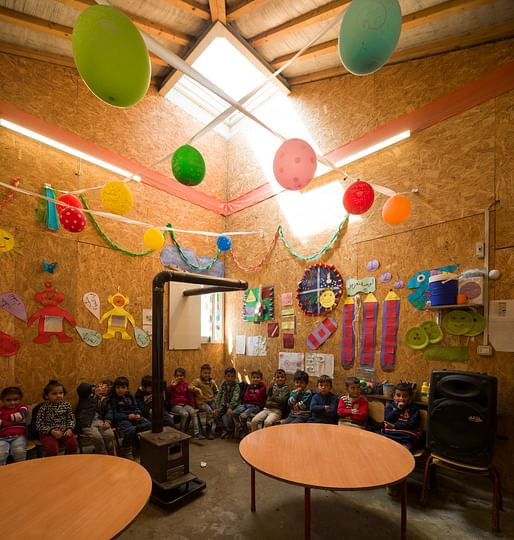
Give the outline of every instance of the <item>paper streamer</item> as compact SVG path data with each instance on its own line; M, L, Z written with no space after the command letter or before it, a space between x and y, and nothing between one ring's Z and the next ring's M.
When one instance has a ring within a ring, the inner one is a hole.
M381 345L380 362L381 366L384 371L391 371L395 368L397 344L397 337L399 324L400 302L400 297L394 291L390 291L385 298L383 305L382 320L382 330Z
M353 328L353 322L355 314L355 302L353 298L347 297L344 302L343 307L342 330L341 364L343 368L348 369L353 367L355 359L355 336Z
M378 302L374 294L370 293L366 297L363 302L362 307L363 311L362 328L361 348L360 355L360 366L362 367L373 366L375 353L376 343L377 316L378 312Z
M8 312L12 315L21 320L27 323L27 316L25 307L22 299L14 292L6 292L0 294L0 307Z
M83 301L84 305L95 317L98 321L100 318L100 300L98 294L93 292L88 292L83 295Z

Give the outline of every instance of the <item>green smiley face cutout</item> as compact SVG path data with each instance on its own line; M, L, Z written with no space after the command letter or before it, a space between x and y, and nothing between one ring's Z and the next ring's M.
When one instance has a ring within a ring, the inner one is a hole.
M419 327L411 327L407 332L405 336L405 341L407 345L411 348L415 350L419 350L423 349L428 346L429 342L429 336L423 328Z
M479 313L475 311L471 311L470 313L473 319L473 326L471 330L466 333L465 336L472 337L477 336L483 332L485 328L486 322L484 317Z
M445 314L442 321L442 328L448 333L454 335L465 335L473 329L474 323L473 316L469 312L462 310L452 310Z
M441 342L443 339L443 333L440 326L434 321L429 320L422 323L420 326L427 334L429 339L429 342L433 344Z

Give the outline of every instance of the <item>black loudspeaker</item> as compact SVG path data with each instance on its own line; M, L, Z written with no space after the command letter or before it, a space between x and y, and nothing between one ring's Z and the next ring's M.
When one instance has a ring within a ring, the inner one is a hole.
M432 372L430 386L428 412L427 441L428 447L431 452L441 457L472 465L485 466L491 464L496 428L497 387L497 378L479 373L443 370Z

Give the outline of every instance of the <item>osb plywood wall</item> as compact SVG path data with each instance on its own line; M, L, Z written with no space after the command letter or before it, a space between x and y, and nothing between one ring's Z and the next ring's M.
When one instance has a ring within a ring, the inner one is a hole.
M465 363L431 362L405 345L403 337L409 328L436 317L434 313L416 311L406 299L412 290L398 289L401 306L396 370L385 374L379 363L382 303L394 280L406 280L418 271L457 262L462 269L482 267L483 261L475 257L475 243L485 239L484 212L494 200L499 200L491 214L490 256L491 266L501 269L502 280L490 284L491 298L512 298L514 243L514 186L513 149L514 92L510 92L419 133L393 147L349 165L346 172L351 176L381 184L399 192L420 191L409 196L413 206L412 216L406 224L395 226L386 225L381 218L381 208L386 199L379 194L372 209L360 218L351 219L333 248L316 261L336 265L344 279L376 276L379 308L375 364L377 381L429 381L431 370L443 369L485 372L499 378L500 433L509 438L497 441L497 455L508 486L514 486L514 477L507 477L514 455L514 432L512 414L514 399L514 353L497 353L490 357L478 356L476 350L483 338L445 337L445 344L469 346L469 361ZM514 59L513 42L509 41L385 68L370 77L348 76L295 88L289 102L322 151L327 152L397 117L432 101ZM338 187L342 179L330 174L315 182L299 196L291 193L282 194L228 218L228 230L263 229L264 238L241 237L234 240L233 252L245 266L252 267L260 261L280 223L293 250L305 256L315 253L326 244L342 219L342 199ZM267 340L268 354L262 358L236 354L234 348L235 335L266 335L266 324L245 323L241 319L241 297L227 298L228 355L242 377L255 368L262 368L268 381L278 365L278 353L283 350L282 335ZM228 266L231 277L247 277L251 286L274 285L276 320L280 322L280 294L296 291L297 283L310 263L293 257L279 240L268 263L257 273L244 274L232 261ZM267 173L256 158L256 128L250 124L229 145L228 187L233 198L265 182ZM334 386L337 392L344 391L344 377L355 374L355 368L345 370L340 366L341 328L318 350L335 356ZM309 352L305 340L323 318L305 316L294 302L297 324L294 351ZM268 121L274 122L283 106L278 100L267 104ZM373 272L367 270L366 263L373 259L380 260L380 268ZM378 278L383 272L392 272L391 283L379 283ZM330 314L341 324L342 304ZM289 125L278 131L287 133Z
M14 253L0 254L0 292L14 291L23 298L29 316L43 307L34 300L34 293L43 289L46 280L66 295L62 307L73 314L78 324L105 333L106 323L101 324L83 307L82 296L88 291L96 292L100 298L102 314L111 308L107 297L119 290L131 299L127 308L141 328L143 308L151 308L152 278L163 269L157 253L142 257L132 257L110 248L90 222L84 232L77 235L65 231L51 232L35 220L36 198L16 193L13 200L0 210L0 227L15 233L16 247ZM49 122L77 134L146 166L150 166L182 144L201 127L165 101L152 88L144 101L129 110L115 109L103 104L89 92L73 70L0 54L0 99ZM37 322L30 328L23 322L0 310L0 329L22 342L20 352L12 357L0 357L0 386L16 384L21 386L29 403L40 399L41 391L50 377L62 380L75 400L75 388L79 382L127 375L135 391L141 377L151 370L151 347L141 349L134 341L106 340L97 348L85 345L68 325L65 332L74 338L72 343L58 343L54 336L48 344L35 344L31 341L37 334ZM14 177L20 177L22 188L39 193L45 182L58 189L67 190L100 186L120 177L2 128L0 132L1 180L8 183ZM134 198L134 207L127 217L161 226L169 223L180 229L224 231L222 217L133 181L130 185ZM203 138L198 145L206 159L208 174L202 185L204 191L219 198L224 198L225 142L214 134ZM165 353L165 376L169 379L173 366L182 365L192 377L202 362L209 361L221 367L223 363L223 345L210 345L197 351ZM145 228L99 217L99 222L109 238L125 249L136 252L144 251L143 235ZM178 233L179 242L185 247L193 248L197 254L212 256L216 253L215 240ZM90 207L103 211L98 190L86 193ZM43 272L43 259L59 263L54 275ZM169 176L169 161L157 168ZM0 191L0 201L8 194L3 187Z

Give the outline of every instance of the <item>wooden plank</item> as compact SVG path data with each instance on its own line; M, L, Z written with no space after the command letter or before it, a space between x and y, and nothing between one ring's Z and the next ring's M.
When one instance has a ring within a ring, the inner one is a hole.
M209 0L209 5L212 23L219 21L226 26L227 22L226 7L225 0Z
M71 39L71 36L73 29L70 27L56 23L0 6L0 21L10 24L14 24L19 26L65 39Z
M351 0L334 0L327 4L306 13L276 27L272 28L253 37L248 39L250 45L257 47L290 33L298 31L305 27L334 17L338 15L350 4Z
M227 15L227 21L231 22L241 17L249 14L258 8L265 4L271 0L243 0L228 10Z
M0 52L22 57L36 60L58 65L75 68L75 64L73 58L65 56L42 51L2 41L0 41Z
M200 18L208 21L212 18L209 10L203 5L193 1L194 0L163 0L167 3L188 12L189 14Z
M120 9L126 15L127 15L136 26L150 35L162 38L177 44L188 47L194 43L195 39L193 36L180 32L164 26L158 23ZM61 3L80 10L83 10L91 6L96 4L95 0L56 0Z

